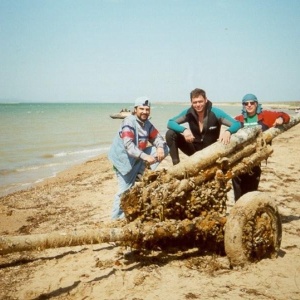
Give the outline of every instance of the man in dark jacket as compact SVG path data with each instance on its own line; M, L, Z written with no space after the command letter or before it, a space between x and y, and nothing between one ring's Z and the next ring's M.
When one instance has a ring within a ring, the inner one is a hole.
M174 166L180 162L178 148L187 155L190 156L196 152L201 150L219 140L219 141L227 145L230 141L231 135L236 132L241 128L241 123L237 121L220 109L213 107L211 102L207 98L204 90L197 88L190 92L191 107L182 111L181 113L169 120L167 124L168 130L166 134L166 141L170 150L170 154ZM220 135L222 125L229 127ZM182 125L184 123L188 123L189 128Z
M247 127L260 125L263 131L275 126L284 124L289 123L290 119L289 115L283 112L272 111L268 110L262 110L261 104L259 104L256 96L252 94L247 94L243 97L242 102L243 107L242 110L242 114L235 117L235 119L241 122L243 127ZM232 180L233 184L234 196L236 202L240 197L248 192L255 191L258 189L259 181L260 183L261 170L260 166L254 166L250 172L241 175L236 177Z

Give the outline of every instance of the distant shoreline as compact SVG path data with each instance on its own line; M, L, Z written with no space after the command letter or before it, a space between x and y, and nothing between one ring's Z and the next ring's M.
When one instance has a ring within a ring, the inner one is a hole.
M283 102L262 102L262 106L274 109L291 109L289 110L299 109L300 107L300 101L285 101L287 102L281 101ZM213 105L216 106L241 106L241 102L213 102ZM187 104L187 102L155 102L155 105L160 104L167 104L182 105L186 106Z
M94 102L12 102L8 101L6 102L2 102L0 98L0 105L8 105L29 104L31 105L36 104L40 105L41 104L92 104L112 104L125 105L132 104L129 102ZM261 101L262 105L266 107L279 108L286 108L291 109L300 108L300 100L296 101L285 101L271 102L267 102ZM176 105L180 105L185 106L189 104L189 101L177 101L179 102L173 101L158 101L152 100L153 105L169 105L171 104ZM216 101L212 101L212 103L216 106L240 106L241 102L240 101L236 102L228 101L227 103L226 101L220 102Z

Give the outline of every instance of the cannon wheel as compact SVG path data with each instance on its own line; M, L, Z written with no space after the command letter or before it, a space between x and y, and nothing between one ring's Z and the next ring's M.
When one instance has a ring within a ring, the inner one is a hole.
M225 225L225 237L224 235L225 251L230 262L231 266L242 266L247 263L257 261L266 258L271 258L276 257L281 244L282 228L281 219L276 205L273 199L269 197L264 193L254 191L256 192L250 192L242 196L231 210Z

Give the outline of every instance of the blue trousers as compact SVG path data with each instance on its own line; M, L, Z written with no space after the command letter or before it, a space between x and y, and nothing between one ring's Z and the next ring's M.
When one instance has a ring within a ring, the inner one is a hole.
M136 180L137 175L139 174L143 174L145 170L146 166L145 162L141 159L137 159L135 163L130 172L125 175L122 175L116 168L115 171L117 178L119 190L118 191L114 198L113 206L112 211L112 219L116 219L125 218L124 213L120 207L120 201L123 193L129 189L133 186ZM156 156L156 147L152 146L145 148L144 152L149 155ZM159 164L161 162L156 162L150 166L151 170L155 170ZM169 151L167 145L164 150L165 152L165 156L167 156Z

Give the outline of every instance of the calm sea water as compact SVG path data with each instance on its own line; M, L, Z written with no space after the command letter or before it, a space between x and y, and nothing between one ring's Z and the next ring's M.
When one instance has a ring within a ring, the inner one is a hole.
M0 128L1 132L0 145L0 196L25 188L46 178L54 176L59 172L71 166L85 161L100 154L107 152L121 122L121 119L112 119L109 115L118 112L123 108L133 109L132 104L90 104L0 104ZM177 104L153 104L151 111L151 120L164 136L166 130L166 123L169 118L175 115L188 106L189 105ZM240 106L223 106L219 108L234 116L240 112Z

